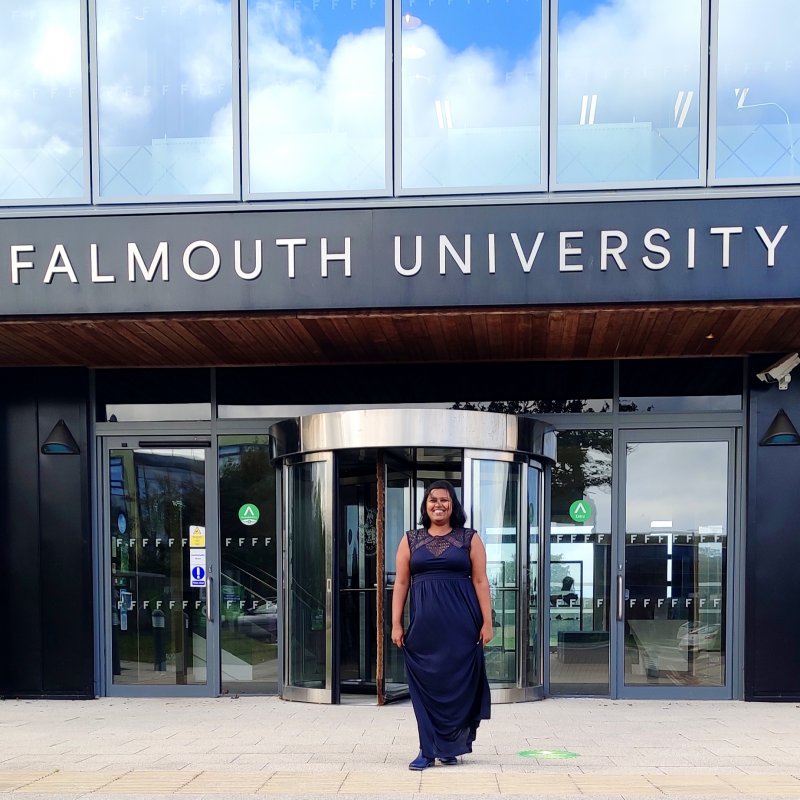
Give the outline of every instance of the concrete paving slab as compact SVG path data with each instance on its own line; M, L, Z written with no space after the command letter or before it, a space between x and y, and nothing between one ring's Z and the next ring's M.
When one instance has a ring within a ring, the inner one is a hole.
M175 700L107 698L94 701L6 701L0 704L0 797L92 800L180 796L184 800L199 798L278 796L280 786L291 783L292 797L446 798L490 796L582 798L626 800L767 797L800 797L800 730L800 715L795 704L747 704L739 702L621 701L557 698L545 702L494 707L493 718L481 725L474 752L454 768L436 767L421 774L408 771L407 763L417 752L416 729L410 704L323 707L279 701L276 697L240 697L236 702L228 698ZM579 756L570 760L526 759L518 753L533 749L575 751ZM272 780L279 772L296 777Z
M336 795L345 778L343 774L330 773L320 774L307 773L302 776L286 775L279 774L273 776L258 790L257 795L267 795L283 797L295 795L303 797L309 794L315 794Z
M250 773L246 774L217 772L205 772L197 775L175 793L182 796L188 794L210 794L227 796L232 795L252 795L265 785L272 773Z

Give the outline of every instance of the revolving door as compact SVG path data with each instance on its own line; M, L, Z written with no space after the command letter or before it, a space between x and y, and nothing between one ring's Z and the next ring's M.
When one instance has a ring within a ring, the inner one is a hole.
M495 702L539 698L542 685L542 618L539 609L542 510L548 468L555 455L555 435L549 427L532 419L483 412L430 409L381 409L320 414L279 423L270 429L282 469L284 600L284 698L336 704L349 695L373 695L379 705L407 696L403 655L391 642L391 609L397 547L405 531L418 525L420 503L427 485L446 478L454 485L467 514L467 525L478 530L486 546L495 637L486 650L487 672Z

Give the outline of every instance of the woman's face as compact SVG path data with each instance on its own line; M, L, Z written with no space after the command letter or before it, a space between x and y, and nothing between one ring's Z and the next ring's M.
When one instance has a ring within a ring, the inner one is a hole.
M434 524L441 525L446 525L450 518L452 511L452 504L449 492L446 489L438 488L432 490L428 496L426 508L429 517Z

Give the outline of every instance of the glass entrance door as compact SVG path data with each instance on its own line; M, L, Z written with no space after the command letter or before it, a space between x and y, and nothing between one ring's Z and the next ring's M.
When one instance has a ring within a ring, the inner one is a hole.
M407 686L402 653L390 643L391 608L396 574L395 555L403 533L417 525L419 503L430 482L448 479L463 502L469 524L478 529L487 545L495 638L486 651L487 670L495 701L510 702L543 696L542 595L542 498L547 483L544 475L555 454L555 435L550 427L530 418L475 411L432 409L356 409L285 420L271 427L276 458L282 462L284 673L283 696L287 699L336 704L342 694L373 695L379 704L406 696Z
M309 456L286 467L284 473L284 515L286 574L285 589L287 624L286 660L284 698L324 703L338 702L338 682L333 675L333 632L334 614L333 591L333 457L327 454L319 456Z
M218 687L218 646L216 589L218 554L216 528L208 511L210 442L187 441L167 442L137 440L131 438L108 440L105 449L105 489L106 545L104 549L106 595L109 612L107 616L107 666L106 683L108 694L157 694L215 695Z
M269 443L265 435L236 434L218 437L219 513L221 559L219 584L221 689L224 694L275 693L279 684L279 580L276 499L276 472L270 462Z
M391 642L391 611L397 546L405 531L413 526L414 465L376 448L314 456L285 467L286 583L288 621L287 676L284 697L322 703L338 703L342 695L376 696L378 704L400 699L408 695L403 657Z
M487 574L490 585L494 638L485 651L488 678L495 698L510 701L541 695L541 662L539 596L540 501L541 482L539 469L527 461L521 462L512 455L465 451L465 484L470 489L464 496L469 518L468 524L477 530L485 544L487 555Z
M391 643L391 614L396 568L396 552L404 533L416 525L416 508L427 484L456 470L460 473L460 459L453 465L451 451L429 451L420 456L414 448L376 449L339 452L336 457L336 492L337 524L335 538L337 586L334 626L340 693L376 696L378 705L406 698L408 691L403 653Z
M444 477L452 482L468 513L468 523L479 531L487 549L487 571L491 586L494 639L486 648L487 674L496 700L513 701L542 695L541 616L539 610L542 475L539 464L507 454L437 448L397 448L342 451L335 457L337 525L335 539L337 587L333 637L337 644L338 688L342 694L376 694L378 704L406 697L408 690L402 653L391 642L391 613L397 547L405 531L416 526L419 505L427 485Z
M558 461L553 469L550 497L549 569L543 587L542 613L549 622L549 635L545 650L549 674L549 694L554 695L610 695L614 690L611 675L612 645L612 593L616 572L612 571L615 558L612 549L612 508L613 434L610 429L566 430L559 430Z
M383 671L378 688L378 702L388 702L406 697L408 692L405 664L402 651L391 642L391 618L394 584L396 573L396 555L399 544L406 531L415 527L417 502L414 491L414 474L408 465L384 456L385 471L384 538L383 591L384 595L383 616Z
M623 501L621 507L623 535L618 545L616 614L618 629L618 695L631 697L668 696L722 698L730 697L729 638L731 610L730 596L729 539L732 530L734 441L732 433L703 431L635 432L621 435Z
M337 460L337 495L338 523L335 537L338 567L336 625L335 637L338 642L339 687L342 694L376 694L378 644L376 632L378 597L377 565L379 560L380 518L380 504L378 498L381 483L380 464L373 449L354 453L341 453Z

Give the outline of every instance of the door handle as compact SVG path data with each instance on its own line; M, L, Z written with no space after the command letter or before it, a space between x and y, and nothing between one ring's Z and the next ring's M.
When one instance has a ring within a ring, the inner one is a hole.
M623 574L618 574L617 579L617 620L622 622L624 615L623 581Z
M210 574L207 577L207 594L206 613L208 622L213 622L213 611L212 607L213 601L213 579Z

